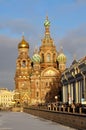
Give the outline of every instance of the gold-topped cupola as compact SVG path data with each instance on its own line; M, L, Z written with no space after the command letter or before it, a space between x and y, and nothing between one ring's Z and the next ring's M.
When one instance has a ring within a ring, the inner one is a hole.
M28 43L24 38L24 36L22 36L22 40L18 45L18 49L24 48L28 48L29 50L29 44Z

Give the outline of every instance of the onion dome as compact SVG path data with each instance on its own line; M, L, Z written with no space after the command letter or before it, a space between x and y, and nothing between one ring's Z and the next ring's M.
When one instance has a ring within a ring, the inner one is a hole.
M24 37L23 35L22 40L18 45L18 49L25 48L29 48L29 46L28 42L25 41Z
M49 27L50 25L50 20L49 22L48 17L46 17L46 19L44 23L45 28L46 27Z
M32 62L35 63L40 63L41 62L41 58L39 54L34 54L32 58Z
M57 61L60 63L66 63L66 59L67 60L65 55L62 53L61 52L57 58Z

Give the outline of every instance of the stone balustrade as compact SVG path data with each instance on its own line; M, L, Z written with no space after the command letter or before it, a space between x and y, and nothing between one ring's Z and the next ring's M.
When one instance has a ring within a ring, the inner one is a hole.
M50 120L54 121L58 123L60 123L64 125L68 126L81 130L86 130L86 114L82 114L81 111L82 113L81 107L79 110L80 113L76 113L76 111L74 108L71 113L70 111L71 111L70 107L67 108L69 109L64 108L60 108L56 107L58 108L54 108L50 109L52 108L45 109L35 108L36 107L32 108L31 107L29 108L24 108L24 112L37 116Z

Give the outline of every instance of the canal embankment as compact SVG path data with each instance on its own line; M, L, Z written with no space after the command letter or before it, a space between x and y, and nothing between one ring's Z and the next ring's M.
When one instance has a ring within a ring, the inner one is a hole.
M6 112L2 111L4 112L0 112L0 130L54 130L52 129L57 130L70 130L70 129L70 127L64 126L60 124L44 119L43 119L39 117L33 116L33 115L22 112ZM71 130L75 130L76 129L71 129Z
M43 109L30 107L26 108L26 106L23 111L30 114L43 118L56 122L70 127L80 130L86 130L86 114L78 113L64 112L63 111L51 110Z

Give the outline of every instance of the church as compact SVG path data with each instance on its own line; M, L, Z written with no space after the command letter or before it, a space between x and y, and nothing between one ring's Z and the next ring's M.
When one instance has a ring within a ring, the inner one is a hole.
M16 62L16 70L14 79L15 81L15 101L21 104L26 103L30 105L33 105L39 103L44 103L46 94L48 93L51 88L53 84L57 86L57 89L60 81L61 75L61 73L65 70L66 66L66 57L61 49L59 53L56 49L56 47L52 38L51 39L50 30L50 22L48 19L48 17L46 17L46 19L44 22L45 31L44 36L41 42L42 42L40 47L38 48L40 49L35 49L34 53L32 57L29 56L29 51L30 47L28 42L25 39L23 35L21 42L18 45L18 56Z

